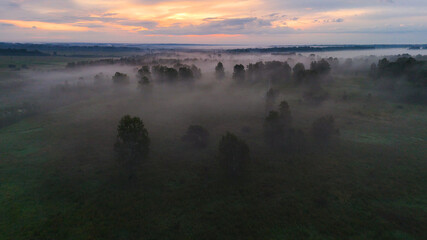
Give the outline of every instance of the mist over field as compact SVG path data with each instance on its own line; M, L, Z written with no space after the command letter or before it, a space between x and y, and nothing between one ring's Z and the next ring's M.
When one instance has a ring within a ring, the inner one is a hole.
M140 49L104 49L101 54L88 47L74 46L77 56L58 46L52 50L48 44L40 54L28 46L27 56L0 56L0 217L0 239L423 239L427 237L427 147L427 57L425 48L417 45L410 48L372 47L327 46L323 52L304 45L297 51L292 47L254 48L187 47Z

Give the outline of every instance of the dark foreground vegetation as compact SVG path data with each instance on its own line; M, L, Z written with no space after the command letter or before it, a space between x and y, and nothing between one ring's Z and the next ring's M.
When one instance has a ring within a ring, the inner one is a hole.
M426 56L403 56L351 58L324 58L314 55L251 55L210 52L199 54L172 51L159 54L109 59L79 61L48 71L24 69L0 82L0 158L0 239L427 239L427 113Z

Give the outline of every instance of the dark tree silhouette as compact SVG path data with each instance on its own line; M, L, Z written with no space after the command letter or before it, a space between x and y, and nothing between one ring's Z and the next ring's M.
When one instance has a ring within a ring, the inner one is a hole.
M176 82L178 79L178 72L176 69L167 67L168 66L157 65L152 67L152 70L154 78L160 82Z
M201 69L197 67L197 66L193 64L192 66L191 64L191 68L190 68L193 73L193 75L195 79L200 79L202 76Z
M236 82L241 83L243 83L245 80L245 68L242 64L238 64L234 66L233 78Z
M187 130L186 134L182 137L182 140L191 144L192 145L197 148L204 148L207 146L209 137L209 133L206 129L199 125L191 125Z
M118 125L117 130L117 139L115 145L115 150L118 154L122 164L125 166L129 173L129 177L133 177L135 170L144 159L147 158L149 151L150 141L147 130L144 125L142 120L138 117L132 117L129 115L124 115L121 119Z
M145 76L149 78L151 78L151 74L149 66L142 66L138 71L138 77L141 78Z
M279 110L280 118L282 122L284 129L288 129L291 128L292 124L292 118L290 109L289 105L286 101L282 101L279 105Z
M101 73L96 74L94 77L94 84L99 86L100 85L104 85L106 82L107 77L104 75L105 74L101 72Z
M298 63L294 66L293 71L293 78L296 83L299 84L303 83L306 73L304 72L306 72L304 64L300 63Z
M315 61L311 63L310 68L311 71L315 71L318 75L322 76L327 75L330 73L331 69L330 64L324 59L322 59L318 62Z
M166 68L165 73L165 77L167 81L172 82L177 80L178 76L178 71L176 69L172 68Z
M271 61L265 63L264 68L263 75L273 84L278 84L283 83L290 78L291 73L291 69L288 63L287 62Z
M272 88L270 88L268 92L266 94L266 100L265 109L266 113L270 113L269 112L274 110L276 106L276 100L277 96L276 91Z
M222 62L219 62L215 68L215 75L217 79L221 80L225 78L225 73L224 68Z
M288 63L289 62L285 62L283 65L283 76L285 81L290 81L292 73L292 69Z
M150 83L150 81L148 77L147 76L143 76L141 80L140 80L137 82L141 85L149 85Z
M247 70L248 80L251 82L256 82L268 80L263 78L265 78L264 74L265 66L265 64L261 61L254 64L252 64L252 63L247 66Z
M249 160L249 148L245 142L234 135L234 134L227 132L221 139L219 145L219 155L220 163L223 169L228 176L232 177L241 176L244 172L247 167Z
M130 82L129 76L126 74L118 72L116 72L114 76L113 75L112 79L115 84L129 84Z
M178 72L179 78L180 80L185 81L192 81L194 80L194 76L193 72L190 68L186 67L180 67Z
M270 111L264 122L264 136L266 141L269 146L275 147L279 147L283 146L284 141L284 137L285 131L282 120L280 117L279 113L275 111Z

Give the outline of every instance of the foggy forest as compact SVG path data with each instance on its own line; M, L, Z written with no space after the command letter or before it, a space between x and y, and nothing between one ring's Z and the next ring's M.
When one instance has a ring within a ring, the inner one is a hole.
M47 56L4 56L2 62L14 62L3 66L0 100L2 104L0 117L1 187L1 239L10 239L269 239L374 239L421 239L427 236L425 204L426 182L427 56L403 54L386 56L323 57L316 53L273 53L261 51L201 50L163 50L119 57L68 58L57 53ZM47 61L42 65L37 65L38 61Z

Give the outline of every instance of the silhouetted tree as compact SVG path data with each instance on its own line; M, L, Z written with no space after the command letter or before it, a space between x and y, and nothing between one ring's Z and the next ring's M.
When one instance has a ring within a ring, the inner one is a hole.
M122 164L126 167L129 173L129 177L132 178L135 170L139 165L148 155L149 151L150 141L147 130L144 125L142 120L138 117L132 117L128 115L124 115L121 119L118 125L117 130L117 139L115 145L115 150L118 154Z
M187 130L186 134L182 137L182 140L189 143L195 147L198 148L204 148L207 146L209 137L209 133L206 129L199 125L191 125Z
M192 81L194 80L194 76L193 72L190 68L186 67L182 67L180 68L179 69L179 73L178 71L179 78L180 80L185 81Z
M148 77L147 76L143 76L141 80L138 81L138 82L141 86L144 85L149 85L150 83L150 81Z
M298 63L294 66L293 71L293 75L294 81L298 84L299 84L303 83L305 76L305 72L306 72L304 64L300 63Z
M268 113L273 110L275 109L276 105L276 100L277 96L276 91L272 88L270 88L268 92L267 90L266 96L266 100L265 109L266 113Z
M245 81L245 68L242 64L238 64L234 66L233 78L236 82L241 83Z
M130 82L130 80L127 74L122 73L118 72L116 72L114 76L112 78L114 83L117 84L129 84Z
M331 70L330 64L324 59L322 59L318 62L315 61L311 63L310 68L311 71L315 71L318 74L322 76L325 75L329 74Z
M283 76L285 81L290 81L292 73L292 69L288 63L289 62L285 62L283 65Z
M291 72L291 68L287 62L274 61L270 61L265 63L263 73L262 73L264 77L268 78L268 80L270 80L272 84L277 84L284 83L285 81L290 79Z
M104 85L106 82L107 77L101 72L101 73L96 74L94 77L94 84L99 86L100 85Z
M167 67L168 66L157 65L152 67L152 70L154 78L161 82L176 82L178 79L178 72L176 69Z
M215 68L215 74L217 79L221 80L225 78L225 73L224 68L222 62L219 62Z
M144 76L150 79L151 78L151 74L149 66L142 66L138 71L138 76L141 80Z
M221 139L219 145L219 155L220 163L226 174L231 177L241 176L244 172L247 167L249 160L249 148L245 142L234 135L234 134L227 132Z
M286 101L282 101L279 105L279 112L280 118L282 122L284 129L288 129L291 128L292 124L292 118L290 109L289 105Z
M265 66L263 62L261 61L254 64L252 64L252 63L247 66L247 76L249 81L253 83L256 82L258 82L264 80L271 80L269 79L265 79L266 77L265 75L264 77Z
M264 122L264 136L266 141L269 146L275 147L279 147L283 146L284 141L284 137L285 131L282 120L280 117L279 113L275 111L270 111Z
M178 71L176 69L172 68L166 68L165 73L165 77L167 80L168 81L172 82L178 79Z
M201 69L197 67L197 66L193 64L190 69L191 69L191 70L193 73L194 78L196 79L200 79L202 76Z

